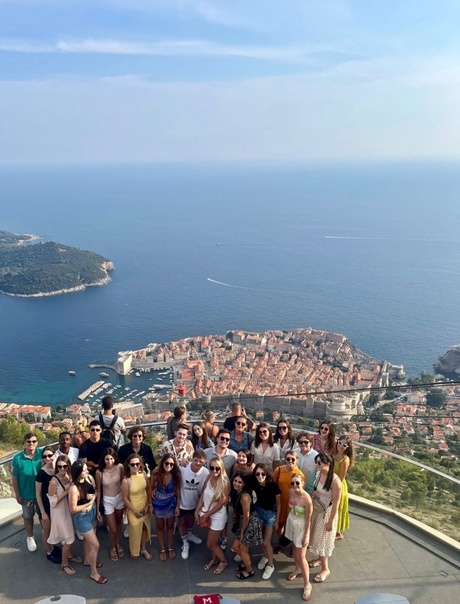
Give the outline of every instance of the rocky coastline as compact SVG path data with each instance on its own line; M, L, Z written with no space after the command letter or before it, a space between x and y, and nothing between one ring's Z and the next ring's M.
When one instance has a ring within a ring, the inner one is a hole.
M439 357L434 366L435 371L444 375L449 376L454 375L458 377L460 374L460 345L454 345L443 355Z

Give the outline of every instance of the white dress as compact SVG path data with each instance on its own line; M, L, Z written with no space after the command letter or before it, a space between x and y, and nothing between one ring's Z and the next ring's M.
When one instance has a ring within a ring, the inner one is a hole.
M213 530L219 531L223 529L226 525L227 521L227 509L225 504L220 510L210 516L210 528ZM214 490L209 480L203 494L203 505L202 512L207 512L213 505L215 501L214 498Z
M311 525L311 532L309 549L317 556L324 556L329 557L332 553L334 549L337 525L338 521L338 514L336 514L333 523L332 530L328 532L324 529L329 519L332 509L332 484L330 491L326 491L319 482L312 496L313 500L316 496L322 503L326 510L325 512L313 503L313 511ZM338 476L334 475L333 481L338 480Z

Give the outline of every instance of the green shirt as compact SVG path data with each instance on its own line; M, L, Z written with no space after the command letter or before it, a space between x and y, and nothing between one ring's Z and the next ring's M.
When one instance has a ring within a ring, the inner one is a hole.
M19 494L23 499L36 500L36 493L35 480L37 473L41 466L42 449L37 449L33 459L27 457L23 451L16 454L12 461L12 475L18 478Z

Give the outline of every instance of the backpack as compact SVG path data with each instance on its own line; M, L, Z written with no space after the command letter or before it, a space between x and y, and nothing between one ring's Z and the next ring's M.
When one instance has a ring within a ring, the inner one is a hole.
M113 415L113 418L109 426L107 427L104 421L104 417L101 412L99 415L99 419L102 428L101 437L102 438L110 441L112 447L116 447L116 439L115 434L114 427L118 418L118 415Z

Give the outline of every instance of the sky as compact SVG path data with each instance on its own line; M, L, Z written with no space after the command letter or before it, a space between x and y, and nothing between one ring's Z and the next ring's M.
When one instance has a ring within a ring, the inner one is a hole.
M309 162L314 161L460 159L460 0L0 0L0 165L33 165L168 162Z

